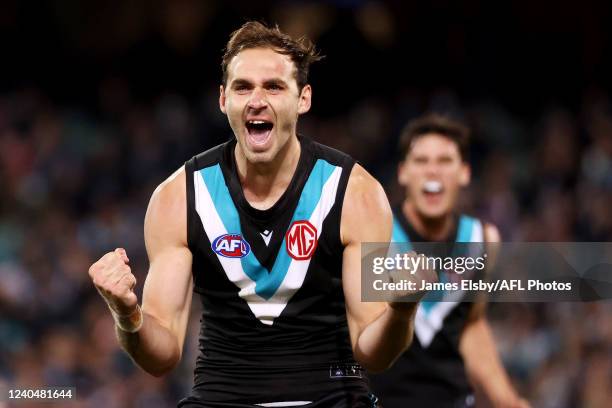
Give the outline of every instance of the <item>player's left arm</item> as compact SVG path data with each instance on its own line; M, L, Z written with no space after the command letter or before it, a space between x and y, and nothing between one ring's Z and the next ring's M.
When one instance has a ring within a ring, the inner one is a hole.
M463 358L468 376L474 387L480 390L495 408L528 408L529 404L517 395L504 368L497 350L491 329L485 315L486 305L485 300L474 303L467 323L460 340L460 352ZM502 241L499 232L493 224L485 224L485 242L494 244ZM495 248L489 248L495 253ZM489 261L495 262L490 257ZM489 270L493 267L491 263Z
M350 336L355 359L371 372L379 372L388 368L411 343L413 334L413 322L417 303L394 304L382 302L361 302L361 257L367 255L362 253L361 242L379 242L388 243L391 237L392 227L392 213L385 193L381 185L359 165L355 165L350 176L343 205L341 227L341 237L344 245L342 277Z

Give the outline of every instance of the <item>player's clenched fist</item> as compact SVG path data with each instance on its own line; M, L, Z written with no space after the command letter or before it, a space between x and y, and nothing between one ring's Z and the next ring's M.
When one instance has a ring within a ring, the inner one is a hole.
M402 261L393 270L389 271L389 281L392 283L400 283L399 287L403 289L394 290L395 301L402 302L413 302L420 301L427 292L428 285L438 281L438 276L436 272L427 261L427 257L423 254L418 254L414 251L410 251L403 255Z
M110 308L116 323L120 329L129 332L135 332L140 329L142 322L142 313L138 304L138 300L134 290L136 283L136 279L132 273L126 251L122 248L117 248L115 251L107 253L89 268L89 274L97 290L105 300Z

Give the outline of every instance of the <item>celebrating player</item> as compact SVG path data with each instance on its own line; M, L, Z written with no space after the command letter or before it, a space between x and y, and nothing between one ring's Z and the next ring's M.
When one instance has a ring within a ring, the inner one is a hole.
M121 248L105 255L89 269L94 283L111 308L120 344L138 365L155 376L169 372L181 358L193 290L200 294L203 310L193 393L178 404L183 407L373 407L376 403L367 386L363 370L384 371L411 342L415 303L361 303L360 293L361 241L388 242L392 232L392 213L382 187L349 156L296 134L297 119L311 107L312 87L306 83L310 64L319 58L312 45L257 22L248 22L230 36L222 62L223 76L219 100L220 110L226 115L235 138L194 157L155 190L145 217L145 242L150 262L141 308L134 290L135 282L126 252Z
M419 304L415 320L415 339L411 346L386 373L372 378L373 388L385 408L424 407L458 408L475 406L472 384L495 407L528 407L527 403L516 395L501 364L485 314L483 302L470 303L440 298L432 300L429 295ZM439 242L498 242L500 237L496 226L456 212L457 203L461 188L467 186L470 180L470 168L468 162L468 129L460 123L442 115L430 114L410 122L401 135L400 147L401 161L398 168L398 181L405 189L406 195L401 207L394 210L393 242L407 243L418 250L418 243Z

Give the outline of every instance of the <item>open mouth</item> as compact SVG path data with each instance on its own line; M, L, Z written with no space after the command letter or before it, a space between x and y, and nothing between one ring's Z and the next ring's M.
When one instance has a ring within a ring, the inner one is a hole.
M267 142L268 139L274 126L272 122L265 120L248 120L245 125L246 125L247 132L251 142L256 145L261 145Z
M438 181L426 181L423 185L422 189L423 193L427 196L436 196L439 194L441 194L444 190L442 183Z

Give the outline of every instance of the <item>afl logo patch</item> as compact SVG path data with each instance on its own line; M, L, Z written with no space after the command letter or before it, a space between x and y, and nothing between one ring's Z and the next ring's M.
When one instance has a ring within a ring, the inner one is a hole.
M212 244L213 251L219 255L229 258L241 258L249 254L251 249L249 244L244 240L240 234L226 234L216 238Z
M311 258L317 246L317 229L308 221L306 220L294 221L286 234L286 250L293 259L298 260L307 260Z

